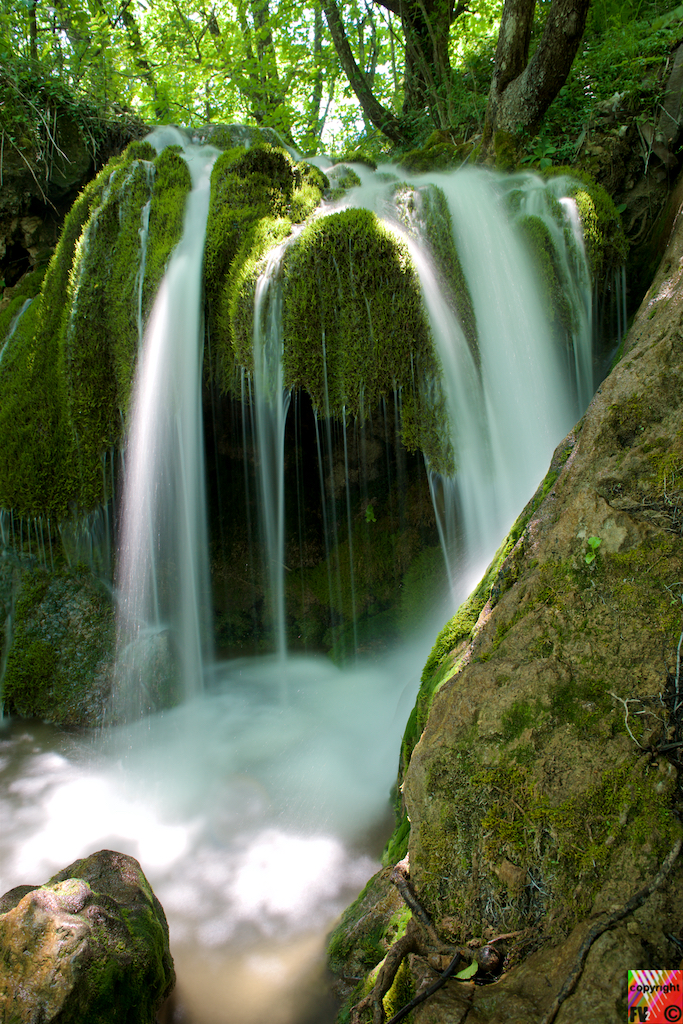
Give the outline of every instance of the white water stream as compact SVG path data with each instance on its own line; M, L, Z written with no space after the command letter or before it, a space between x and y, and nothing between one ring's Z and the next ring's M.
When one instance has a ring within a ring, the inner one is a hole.
M377 866L376 856L387 833L388 792L395 778L401 736L415 698L419 676L440 621L382 661L339 669L323 658L285 658L284 625L278 626L277 657L214 665L206 638L210 633L201 404L201 259L213 152L192 147L175 130L166 130L168 141L182 144L193 178L182 239L173 256L146 332L127 448L124 515L119 560L121 670L134 688L123 707L132 723L91 738L19 721L0 723L0 892L22 883L40 883L78 857L106 846L138 857L168 915L179 981L173 1020L198 1024L330 1024L334 1014L322 984L324 934ZM462 596L546 471L553 448L578 416L587 389L585 355L576 355L573 378L555 349L519 242L502 209L504 184L494 176L469 172L427 179L445 190L477 317L481 370L477 368L418 237L409 239L444 369L459 470L457 480L431 480L441 513L445 552L453 561L454 591ZM275 261L257 293L257 307L268 296L269 333L257 322L255 392L260 392L255 433L261 441L261 489L269 565L282 568L283 444L288 402L277 367L279 291ZM187 700L181 707L135 722L150 651L160 636L173 637ZM340 202L373 208L405 235L381 177L359 168L365 183ZM284 621L282 581L272 582L273 617ZM347 506L341 528L351 532L351 510Z
M159 650L153 639L168 628L173 631L183 694L188 698L203 691L203 659L211 622L201 397L203 355L202 288L202 262L210 193L210 172L219 151L190 145L178 130L164 127L148 137L159 151L169 144L181 145L193 180L187 202L182 239L174 251L152 310L135 382L128 440L117 576L118 605L118 667L123 714L133 720L146 707L144 678Z

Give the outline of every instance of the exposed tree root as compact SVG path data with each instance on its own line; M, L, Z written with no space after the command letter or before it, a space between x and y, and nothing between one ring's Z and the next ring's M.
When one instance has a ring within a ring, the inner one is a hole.
M411 953L426 958L435 955L450 955L451 961L434 983L420 992L387 1023L397 1024L413 1009L432 995L452 977L458 969L476 958L472 948L447 944L440 939L430 918L419 902L409 880L408 858L395 866L390 876L413 915L407 926L405 934L391 946L383 962L371 991L351 1009L351 1024L364 1024L364 1016L370 1009L372 1013L372 1024L385 1024L384 998L391 988L403 960ZM492 969L491 964L497 960L502 966L502 954L490 943L486 948L490 955L484 969ZM509 936L500 936L498 941Z
M391 877L413 915L403 936L392 944L382 964L373 988L351 1011L351 1024L364 1024L366 1011L372 1011L372 1024L385 1024L384 998L391 988L403 961L410 953L427 959L434 954L451 956L451 961L435 982L420 992L386 1024L398 1024L413 1009L432 995L448 981L463 964L473 961L474 952L471 948L452 946L441 941L428 915L417 899L409 880L408 858L394 867ZM625 905L595 924L587 934L578 952L575 964L548 1012L539 1024L553 1024L563 1002L573 993L580 978L590 949L598 937L641 906L669 877L680 854L683 843L680 838L675 843L656 876L636 893ZM493 944L521 933L511 933L493 940L484 949L498 956L502 966L502 955ZM482 950L477 958L481 961ZM485 966L482 960L480 969Z

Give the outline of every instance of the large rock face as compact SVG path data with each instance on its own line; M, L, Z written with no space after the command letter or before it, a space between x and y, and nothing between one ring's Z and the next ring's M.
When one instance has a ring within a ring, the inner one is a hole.
M508 552L478 605L475 625L461 613L439 638L439 656L430 660L434 675L424 681L417 721L435 691L426 723L404 776L403 796L410 820L410 873L414 888L444 941L480 943L502 933L518 932L509 943L511 971L494 986L469 991L452 984L415 1011L414 1020L431 1024L486 1021L539 1022L548 1011L594 918L619 906L655 876L681 832L679 770L683 736L683 676L679 660L683 620L683 226L681 214L659 273L637 316L620 363L599 390L585 417L557 450L551 471L503 550ZM677 967L681 954L667 936L679 935L683 906L680 862L667 883L637 911L594 944L577 990L562 1006L556 1020L624 1021L627 968ZM373 907L364 906L364 923L351 911L334 943L357 965L371 930L376 948L393 937L382 905L389 882L378 876ZM409 966L414 984L434 977L414 955Z
M168 943L168 929L164 913L135 859L112 851L102 851L69 866L40 887L21 886L0 897L0 1021L13 1024L46 1024L50 1021L101 1024L152 1024L160 1005L174 986L175 976Z

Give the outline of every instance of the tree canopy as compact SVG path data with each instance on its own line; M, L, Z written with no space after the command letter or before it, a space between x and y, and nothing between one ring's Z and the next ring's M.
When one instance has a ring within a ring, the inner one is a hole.
M30 122L51 117L51 100L66 96L111 114L130 113L149 123L173 122L192 126L212 121L239 121L271 126L306 153L355 147L361 139L378 153L392 144L409 145L439 128L461 139L483 134L485 146L497 127L532 139L539 130L548 106L555 101L557 123L564 120L577 134L586 105L608 99L628 79L635 93L642 90L649 62L660 58L681 34L681 7L663 16L659 0L594 0L589 13L589 0L316 0L311 4L285 0L0 0L0 125L4 145L19 144L22 130L30 134Z

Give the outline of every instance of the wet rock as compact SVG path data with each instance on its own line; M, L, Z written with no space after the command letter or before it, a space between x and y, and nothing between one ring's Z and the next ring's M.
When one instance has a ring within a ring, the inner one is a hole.
M5 625L4 636L0 637L0 655L6 660L0 699L6 713L23 717L36 717L55 724L90 727L102 724L108 719L114 661L114 610L111 597L105 586L83 566L51 573L45 568L33 566L5 551L0 558L0 626Z
M42 887L19 886L0 899L0 1021L15 1024L47 1024L51 1021L78 1024L153 1024L156 1012L175 984L175 976L168 940L168 928L163 909L153 893L136 859L111 851L100 851L65 868Z

